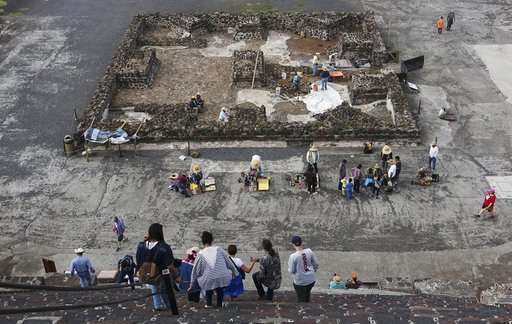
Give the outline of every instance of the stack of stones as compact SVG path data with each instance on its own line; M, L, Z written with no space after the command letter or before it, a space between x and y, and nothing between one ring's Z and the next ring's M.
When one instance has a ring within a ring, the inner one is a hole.
M142 89L151 87L155 76L159 68L160 63L156 57L156 53L155 49L147 49L140 52L132 58L127 61L125 66L120 69L117 73L117 77L118 87L123 88Z
M349 33L343 33L339 39L338 38L337 47L338 53L342 53L346 55L348 53L355 54L355 56L370 59L372 55L373 43L373 38L371 34L362 32L351 32Z
M238 41L243 40L265 40L267 37L267 31L260 26L258 25L244 25L237 28L237 29L234 36L234 40Z
M365 72L360 72L352 75L351 81L349 85L351 96L351 102L355 105L367 104L378 100L382 100L387 98L388 91L387 87L387 83L382 73L376 74L372 74Z
M265 83L265 75L264 66L265 68L263 53L262 51L244 50L240 51L236 50L233 55L233 84L238 85L245 85L252 82L254 76L255 83L262 87ZM256 74L254 72L256 67Z

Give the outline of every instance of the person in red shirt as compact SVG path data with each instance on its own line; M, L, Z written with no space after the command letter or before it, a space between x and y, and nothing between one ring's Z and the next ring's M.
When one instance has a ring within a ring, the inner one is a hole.
M493 189L489 189L491 190L486 191L486 195L480 211L479 214L475 215L477 217L481 217L484 212L487 211L493 218L495 215L495 205L496 199L495 190Z

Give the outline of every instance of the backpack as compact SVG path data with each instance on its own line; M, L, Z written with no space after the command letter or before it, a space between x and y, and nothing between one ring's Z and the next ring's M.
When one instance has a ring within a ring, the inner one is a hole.
M126 227L124 221L120 216L118 219L119 220L117 224L117 229L119 234L124 234L124 233L126 229Z
M229 256L229 258L233 264L236 268L240 275L243 281L244 279L245 281L246 276L245 272L241 271L243 270L237 266L233 259Z
M157 281L160 277L160 272L155 262L156 254L158 247L156 246L150 250L145 247L144 254L144 261L140 268L138 273L140 281L143 283L153 283ZM152 256L150 258L146 258L146 253L152 253Z
M133 271L134 265L133 257L129 255L125 255L119 262L121 270L121 271L125 271L128 272Z

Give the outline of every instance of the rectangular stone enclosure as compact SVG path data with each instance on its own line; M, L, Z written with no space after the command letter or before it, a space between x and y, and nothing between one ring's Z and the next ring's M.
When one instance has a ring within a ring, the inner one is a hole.
M182 140L189 138L196 140L297 140L301 141L358 139L373 140L404 139L415 140L420 136L416 121L408 111L407 100L398 77L388 66L392 59L388 53L371 12L359 13L276 13L247 16L222 13L191 15L137 15L131 23L96 90L90 103L80 118L76 134L79 139L94 118L93 127L112 130L126 122L124 127L131 135L143 120L144 125L138 134L148 141ZM313 74L312 58L316 54L319 59L319 67L332 72L328 91L317 90L321 79ZM189 100L199 92L205 101L205 108L198 112L189 108ZM231 115L228 122L218 122L218 115L222 107L226 107ZM295 75L300 76L300 84L295 87L291 81Z

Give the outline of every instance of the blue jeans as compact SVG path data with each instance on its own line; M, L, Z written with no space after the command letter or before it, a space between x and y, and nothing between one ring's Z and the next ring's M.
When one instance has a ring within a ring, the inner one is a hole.
M153 304L154 309L161 309L166 308L166 305L162 295L157 293L160 292L160 288L159 285L155 285L151 284L147 286L149 286L153 295L152 294Z
M321 81L321 90L327 90L328 78L322 78Z
M346 191L348 200L351 200L353 197L353 190L348 190Z
M90 275L86 275L80 276L79 274L80 286L82 288L87 288L92 286L92 282L91 277Z
M436 157L430 157L429 160L429 167L433 170L435 170L436 164Z

